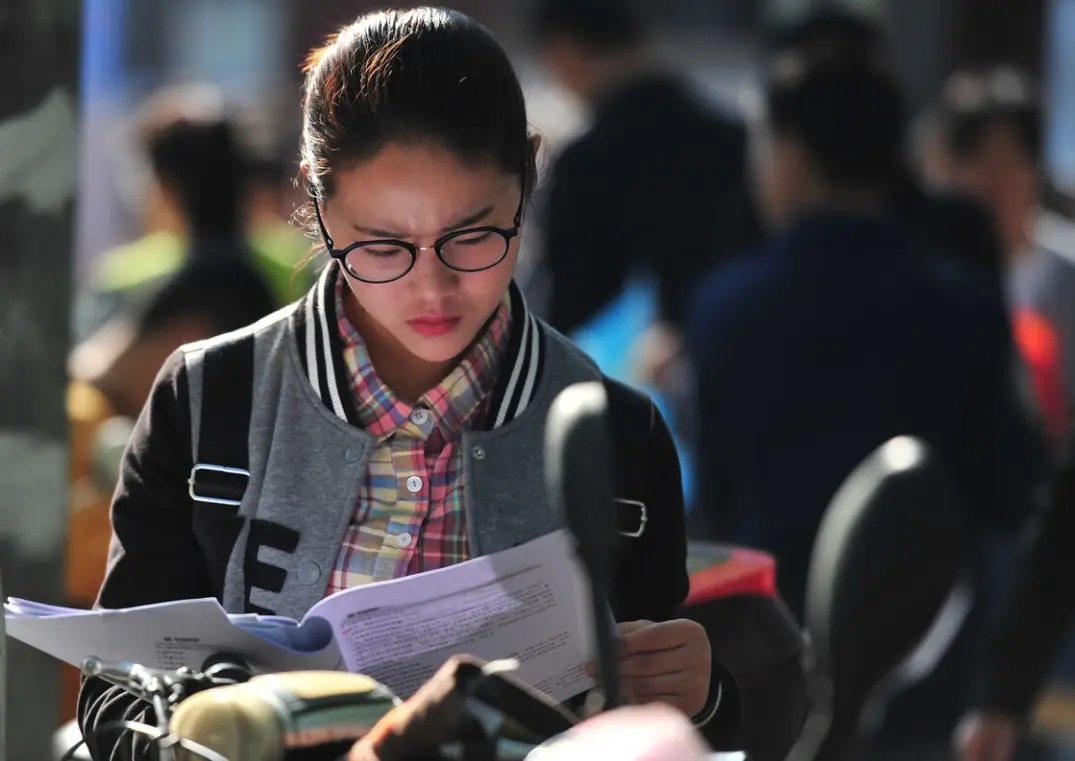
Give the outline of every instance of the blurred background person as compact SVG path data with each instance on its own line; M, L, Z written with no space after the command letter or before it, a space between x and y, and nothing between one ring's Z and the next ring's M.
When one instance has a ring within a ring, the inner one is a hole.
M137 143L147 171L142 217L145 235L104 254L94 268L90 289L90 315L78 332L86 334L132 303L142 299L185 262L195 241L200 252L212 247L218 238L231 247L235 228L249 241L248 253L269 284L279 305L288 303L305 291L308 275L296 275L296 266L311 248L300 233L288 226L288 215L284 210L283 169L269 158L254 155L235 111L216 88L200 85L169 88L154 94L141 110L137 122Z
M1043 159L1042 114L1038 86L1027 74L1008 66L954 72L944 87L933 110L927 175L981 201L993 216L1002 237L1006 288L1023 352L1033 368L1038 397L1053 439L1062 441L1075 397L1075 250L1069 231L1056 230L1061 223L1042 209Z
M293 224L293 216L305 200L296 183L297 166L292 155L281 156L268 149L254 152L249 161L247 199L247 237L256 261L271 260L260 265L281 304L291 303L312 283L314 273L308 266L315 247L298 224Z
M678 353L682 308L697 275L757 241L756 219L745 181L745 131L738 117L701 95L694 84L660 58L639 8L624 0L536 0L532 23L544 64L558 84L589 109L593 118L589 129L555 156L546 189L541 220L544 262L551 280L550 324L568 335L585 326L625 292L633 278L652 278L656 292L656 324L639 339L638 378L672 392L675 378L665 372Z
M92 607L103 577L111 530L108 511L126 441L164 360L180 346L249 325L279 308L284 280L270 281L248 242L245 220L248 166L238 146L238 132L227 120L177 118L160 127L151 141L154 164L170 190L158 212L173 221L162 229L180 230L182 238L161 237L158 248L152 236L115 255L121 259L107 263L122 283L109 319L73 351L69 365L68 414L71 424L70 522L66 569L68 604ZM76 671L66 672L65 717L73 717L78 680ZM280 277L291 271L280 265ZM179 253L178 261L168 254Z
M1032 721L1032 711L1046 688L1055 660L1061 653L1067 636L1069 645L1075 602L1075 554L1070 551L1075 532L1075 448L1070 441L1065 450L1064 464L1041 513L1030 525L1011 576L1014 580L1009 589L999 621L990 633L980 689L972 704L972 710L957 731L955 740L963 761L1011 761Z
M807 50L778 55L770 67L754 142L756 182L764 216L774 234L773 243L710 275L702 286L690 322L691 355L695 362L699 420L696 470L699 481L698 520L712 519L722 538L766 550L778 557L778 586L795 614L801 617L810 555L821 515L845 477L865 456L894 435L922 436L949 463L978 529L1015 530L1028 514L1043 468L1037 434L1014 385L1013 356L1007 320L999 298L953 258L942 258L908 226L894 199L904 176L903 138L906 115L902 92L887 70L860 57ZM912 689L889 713L877 746L916 758L946 757L949 735L964 707L973 669L974 617L946 660L928 680Z
M659 57L644 17L630 0L535 0L531 25L543 63L556 82L591 111L590 128L555 154L541 200L538 215L543 268L551 293L545 316L553 327L581 341L601 363L618 339L621 354L603 362L605 372L649 387L669 422L681 448L690 437L693 418L681 331L685 303L700 274L758 241L757 221L746 182L746 132L739 118L703 96L689 79ZM652 322L636 323L648 295L652 295ZM690 474L687 470L685 487L690 501ZM623 334L641 326L640 334Z
M984 288L1002 278L1003 254L998 231L988 210L974 198L946 187L939 187L917 176L912 169L914 162L910 156L906 166L902 168L892 187L893 210L940 255L950 257L968 265L981 276ZM828 3L810 12L800 20L773 26L767 37L762 67L780 55L797 52L809 56L844 56L880 67L897 76L892 44L887 31L877 18L841 3ZM923 135L934 135L933 122L923 120L918 130ZM923 139L915 146L924 152L933 147L935 141ZM922 167L924 173L931 169L931 164Z
M657 280L660 318L676 326L681 325L686 294L698 274L756 241L752 207L745 183L745 130L737 119L717 111L694 91L687 80L663 64L654 53L644 20L627 0L536 0L532 25L541 47L542 59L558 83L589 107L593 115L591 128L557 154L549 175L542 219L543 255L553 280L549 322L561 332L572 333L613 301L621 293L631 274L649 269Z

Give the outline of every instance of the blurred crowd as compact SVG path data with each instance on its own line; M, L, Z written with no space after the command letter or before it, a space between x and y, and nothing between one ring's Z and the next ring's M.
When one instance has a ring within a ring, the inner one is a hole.
M1065 472L1075 393L1075 225L1043 203L1041 87L1022 71L1003 65L954 72L926 114L908 113L883 27L846 11L820 11L766 38L757 108L749 114L716 105L656 55L644 21L612 0L540 1L530 27L550 74L591 112L587 130L556 152L525 223L538 232L532 256L544 284L533 305L556 330L574 336L616 305L639 276L652 285L658 318L632 340L630 379L659 396L689 467L691 538L753 546L777 557L781 596L802 617L810 554L821 517L846 475L894 435L917 435L934 446L959 486L978 552L976 608L938 669L894 704L875 740L878 757L944 758L963 716L962 751L967 761L1008 758L1062 647L1069 610L1053 566L1042 566L1043 532L1064 548ZM108 505L127 436L164 359L178 346L253 323L304 294L322 262L292 212L301 198L297 156L268 156L254 148L241 119L213 87L165 90L143 105L134 151L146 165L141 238L99 256L80 305L68 400L73 442L68 591L71 604L92 605L103 575L109 535ZM1027 550L1012 554L1022 535Z

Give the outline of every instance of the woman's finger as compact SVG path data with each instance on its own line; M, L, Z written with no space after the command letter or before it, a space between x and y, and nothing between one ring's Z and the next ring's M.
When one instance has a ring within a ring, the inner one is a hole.
M658 703L670 705L678 707L684 697L677 694L655 694L651 695L640 696L631 703L635 705L646 705Z
M658 699L662 696L681 696L687 694L694 678L688 673L676 673L651 677L626 679L624 684L629 685L630 693L641 702L646 702Z
M621 628L622 636L621 640L626 655L630 656L636 653L662 651L676 648L687 644L689 640L684 637L685 633L682 628L673 624L677 622L665 622L625 631Z
M660 652L647 652L631 655L621 661L621 674L625 677L651 677L682 672L696 666L703 667L702 659L691 648L681 647L676 649Z
M637 620L635 621L623 622L616 625L621 636L627 635L632 632L644 629L653 626L653 622L648 620Z

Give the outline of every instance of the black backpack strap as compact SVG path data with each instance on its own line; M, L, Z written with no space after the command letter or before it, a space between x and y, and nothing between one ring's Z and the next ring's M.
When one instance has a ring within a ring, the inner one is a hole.
M189 494L193 501L238 507L246 490L250 476L249 469L248 434L252 412L254 361L254 335L245 332L233 340L215 342L204 350L202 371L200 425L195 463L191 472Z
M642 393L605 376L603 380L607 395L609 420L613 442L615 491L617 506L617 531L623 536L637 539L644 533L648 519L648 509L646 503L631 498L641 495L639 477L643 474L631 464L645 462L644 456L652 431L654 419L654 410L652 401Z

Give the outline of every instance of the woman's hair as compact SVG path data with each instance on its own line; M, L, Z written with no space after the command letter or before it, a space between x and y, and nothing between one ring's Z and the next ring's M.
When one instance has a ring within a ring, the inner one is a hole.
M372 157L390 143L420 144L447 150L469 165L493 167L520 177L526 194L533 186L535 166L523 92L509 58L487 29L461 12L423 7L404 11L386 11L365 15L330 38L326 45L311 52L305 65L304 120L301 141L301 156L311 196L322 201L334 193L333 174Z

